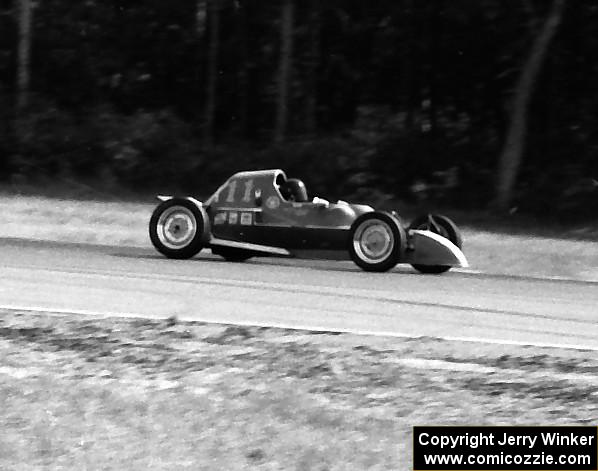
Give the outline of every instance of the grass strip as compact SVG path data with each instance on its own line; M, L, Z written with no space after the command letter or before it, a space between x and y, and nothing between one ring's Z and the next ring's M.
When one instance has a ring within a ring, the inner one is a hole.
M73 316L1 311L0 324L0 470L56 469L155 470L189 469L338 470L385 469L409 470L411 466L411 429L412 425L485 424L595 424L598 419L598 361L593 352L527 347L465 344L434 339L396 339L267 328L135 319L97 319Z

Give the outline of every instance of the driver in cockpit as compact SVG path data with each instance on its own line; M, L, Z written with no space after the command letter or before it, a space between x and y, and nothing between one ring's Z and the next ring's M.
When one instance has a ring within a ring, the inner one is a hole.
M286 201L302 203L309 202L323 206L328 207L329 203L327 200L315 196L310 202L306 187L302 180L293 178L290 178L279 184L279 189L282 196Z

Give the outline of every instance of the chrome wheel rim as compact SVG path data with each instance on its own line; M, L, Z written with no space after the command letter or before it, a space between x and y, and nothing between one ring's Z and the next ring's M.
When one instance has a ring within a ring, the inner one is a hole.
M353 236L353 247L359 258L369 263L378 263L386 260L391 253L394 247L394 235L390 226L382 220L372 219L364 222L358 227Z
M195 217L191 211L187 208L182 206L172 206L164 211L160 216L157 223L157 235L160 242L166 247L170 249L180 249L189 245L194 238L197 232L197 222Z

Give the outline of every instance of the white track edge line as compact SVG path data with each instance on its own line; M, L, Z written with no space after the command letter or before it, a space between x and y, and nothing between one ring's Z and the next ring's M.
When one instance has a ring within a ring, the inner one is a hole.
M300 325L293 325L275 322L226 321L209 318L201 318L182 316L174 316L184 321L228 325L235 325L247 327L264 327L321 332L342 333L365 336L419 339L431 339L460 342L477 343L496 345L506 345L530 347L598 351L598 346L575 344L562 344L546 342L520 341L479 337L468 337L433 335L419 335L397 332L372 331L368 330L336 328L332 329L320 326ZM51 314L63 314L82 315L105 318L107 317L136 318L159 320L167 319L172 316L152 316L136 313L103 312L80 309L72 309L0 304L0 309L30 312L41 312Z

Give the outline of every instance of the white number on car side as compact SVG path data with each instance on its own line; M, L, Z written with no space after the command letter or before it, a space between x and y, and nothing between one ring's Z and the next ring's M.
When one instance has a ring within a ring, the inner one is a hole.
M251 193L253 189L254 185L254 183L253 179L252 179L245 181L245 188L244 195L242 201L247 203L251 201Z
M235 193L237 186L237 182L238 181L234 180L229 184L228 189L228 193L226 201L228 203L233 203L235 200Z

